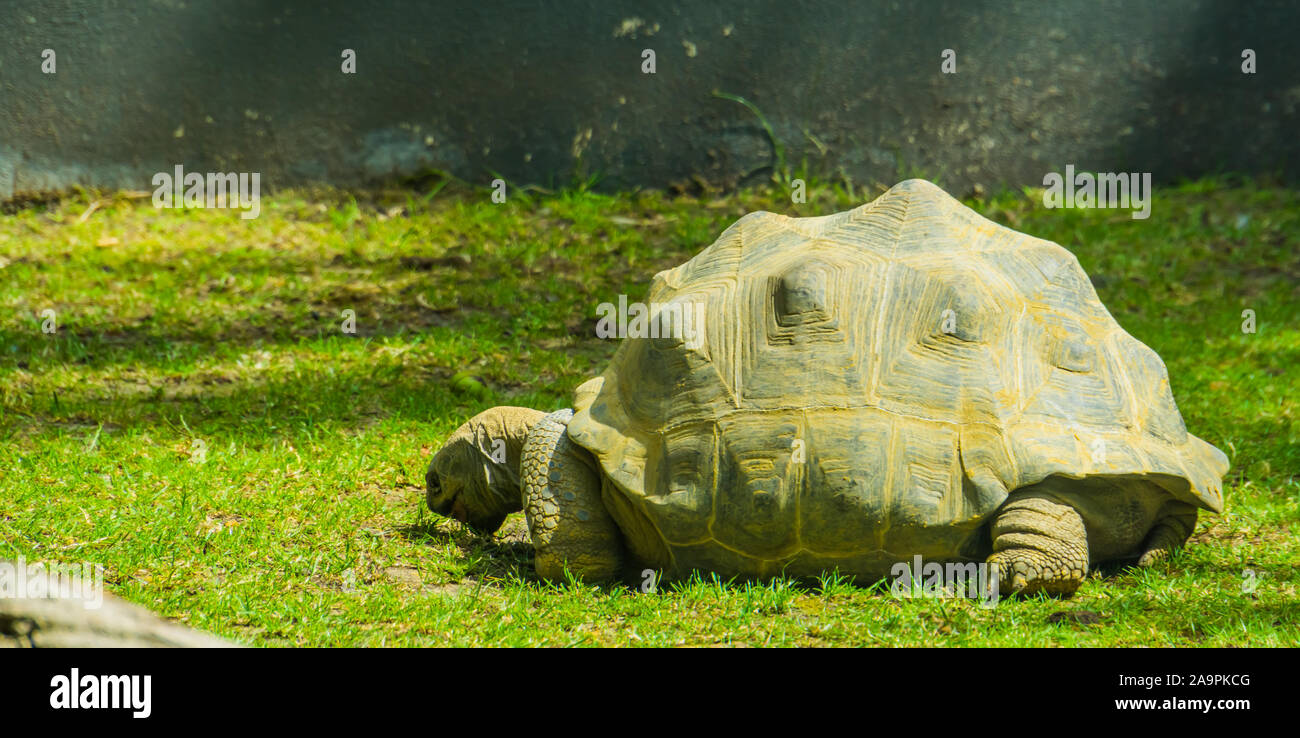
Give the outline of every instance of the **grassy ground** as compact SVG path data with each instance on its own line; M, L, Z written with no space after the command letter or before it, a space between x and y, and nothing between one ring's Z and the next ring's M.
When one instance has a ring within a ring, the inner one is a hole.
M1165 358L1188 429L1224 449L1232 461L1224 516L1202 516L1191 546L1163 566L1094 574L1073 600L1005 600L990 610L966 600L902 600L832 580L752 586L698 581L646 595L626 586L550 586L534 580L522 515L513 515L498 536L483 540L423 509L423 474L430 455L453 428L480 409L500 404L563 408L573 387L602 368L616 344L590 337L598 302L642 298L653 273L691 257L740 214L757 209L807 215L831 213L879 194L813 185L807 204L792 206L779 191L751 190L725 196L542 194L494 206L486 194L449 188L429 197L400 193L369 195L361 205L339 193L287 193L263 200L262 217L246 222L229 210L156 211L147 198L86 194L0 217L0 557L103 563L110 590L177 620L253 645L1300 645L1296 367L1300 364L1300 194L1260 184L1210 180L1159 191L1147 222L1118 211L1047 211L1028 194L1005 194L972 205L996 221L1060 243L1075 252L1118 322ZM1257 333L1241 331L1245 309L1256 311ZM354 311L356 334L343 333L344 310ZM46 309L53 310L56 333L41 332Z

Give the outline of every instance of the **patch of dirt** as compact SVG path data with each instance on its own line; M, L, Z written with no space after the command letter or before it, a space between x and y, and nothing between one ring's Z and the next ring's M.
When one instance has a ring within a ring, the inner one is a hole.
M449 583L437 585L430 585L423 588L428 593L453 597L459 596L463 590L473 585L472 581L470 584L458 583Z
M1279 525L1264 526L1254 531L1254 536L1242 530L1233 531L1229 529L1220 518L1216 518L1209 528L1190 537L1187 544L1207 543L1212 541L1228 543L1234 546L1245 544L1256 546L1266 543L1288 543L1293 540L1293 536Z
M427 489L422 485L407 484L383 493L382 497L387 507L406 507L414 502L420 505L424 504Z
M1049 624L1072 623L1083 625L1092 625L1099 624L1102 620L1102 616L1098 613L1086 610L1071 610L1052 613L1046 620Z
M417 569L405 566L393 566L387 567L383 570L384 576L392 582L406 586L417 588L422 585L422 580Z
M403 268L416 271L432 271L437 267L450 268L469 268L472 264L471 258L463 254L457 253L441 257L407 256L400 258L399 263Z
M211 513L205 516L205 520L201 527L203 531L216 534L239 525L244 521L243 517L237 514L229 513Z

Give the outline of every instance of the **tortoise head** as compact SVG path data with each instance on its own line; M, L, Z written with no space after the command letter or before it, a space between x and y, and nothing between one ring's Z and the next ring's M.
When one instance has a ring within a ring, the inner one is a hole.
M545 414L531 409L515 407L496 407L473 417L454 432L434 456L426 473L427 505L432 512L458 520L475 532L486 535L496 532L509 514L522 509L522 496L519 480L519 464L522 447L529 429Z

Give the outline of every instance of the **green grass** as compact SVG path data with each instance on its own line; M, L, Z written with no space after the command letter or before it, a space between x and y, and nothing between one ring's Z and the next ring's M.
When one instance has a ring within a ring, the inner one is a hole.
M1300 349L1300 194L1252 181L1207 180L1159 190L1147 222L1118 211L1047 211L1031 192L1002 194L972 205L996 221L1064 245L1077 255L1120 324L1163 356L1188 429L1222 448L1232 458L1225 515L1203 516L1189 548L1152 570L1116 569L1093 575L1073 600L1005 600L990 610L968 600L903 600L835 580L744 585L701 578L646 595L629 586L552 586L535 581L521 515L487 540L423 509L423 474L431 454L458 423L493 404L564 408L574 386L603 368L616 343L589 338L597 304L623 293L640 300L653 273L691 257L741 214L757 209L816 216L859 204L881 191L812 183L808 203L795 206L778 190L748 190L720 197L566 192L493 205L486 194L455 185L436 193L284 193L264 200L261 218L245 222L232 211L158 211L146 199L88 193L0 217L0 557L103 563L109 590L163 615L251 645L1064 645L1300 646L1296 392ZM1244 309L1256 311L1258 333L1242 334ZM40 313L54 309L57 333L42 333ZM356 334L342 334L343 310L355 311ZM1258 574L1254 593L1243 592L1247 568Z

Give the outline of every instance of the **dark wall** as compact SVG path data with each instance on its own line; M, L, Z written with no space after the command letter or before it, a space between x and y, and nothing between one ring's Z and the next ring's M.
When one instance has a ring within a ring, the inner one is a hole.
M324 0L280 3L252 0L0 0L0 197L79 184L150 190L152 174L180 164L193 171L260 171L265 188L315 181L354 185L441 168L485 185L496 172L516 183L566 184L575 176L601 174L604 187L663 186L695 176L725 185L772 163L772 148L756 116L741 104L712 96L714 89L750 99L767 117L794 167L806 159L810 172L889 182L911 175L930 176L953 189L1041 183L1043 173L1073 165L1099 171L1150 171L1157 182L1223 170L1296 173L1300 155L1300 54L1290 42L1300 24L1300 2L1070 0L1062 2L813 2L806 0L726 0L656 3L622 0L431 2ZM340 73L343 48L357 50L358 74ZM1257 51L1258 74L1240 72L1242 48ZM57 74L41 74L41 52L48 47L57 53ZM956 50L957 74L939 73L944 48ZM641 73L641 50L657 53L657 74Z

